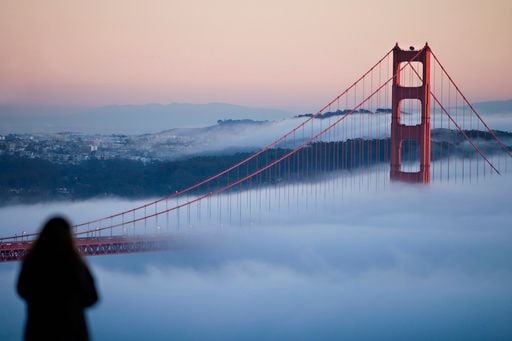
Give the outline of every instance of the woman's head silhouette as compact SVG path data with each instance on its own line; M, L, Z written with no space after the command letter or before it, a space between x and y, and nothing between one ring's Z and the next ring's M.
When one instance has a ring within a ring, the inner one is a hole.
M33 255L37 255L37 257L80 257L75 246L71 230L71 226L66 219L59 217L53 217L46 222L32 248L30 252Z

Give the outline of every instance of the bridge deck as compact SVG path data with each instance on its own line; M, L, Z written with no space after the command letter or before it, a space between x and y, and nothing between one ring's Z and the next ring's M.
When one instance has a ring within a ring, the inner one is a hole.
M115 236L111 237L98 237L78 238L74 241L81 254L88 256L114 254L127 253L144 252L164 250L170 248L170 242L173 240L168 236ZM0 262L18 261L22 259L31 246L34 241L16 241L0 243Z

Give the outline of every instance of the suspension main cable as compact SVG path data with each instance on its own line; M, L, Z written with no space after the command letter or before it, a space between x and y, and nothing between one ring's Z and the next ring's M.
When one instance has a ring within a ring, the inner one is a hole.
M75 225L72 226L76 228L101 221L107 219L117 217L130 212L138 210L165 200L170 199L191 191L222 176L223 175L250 161L263 153L281 142L312 120L320 115L330 106L346 94L360 82L365 77L371 72L386 58L392 53L393 49L391 49L376 63L366 72L361 76L351 85L318 111L300 124L279 138L245 159L228 168L221 172L193 185L164 197L131 209L126 211L120 212L106 217L100 218Z
M466 103L486 128L491 134L498 143L503 150L512 158L512 153L507 146L503 144L503 143L497 136L494 132L486 123L481 116L481 115L474 107L467 98L462 92L453 79L441 63L435 54L432 51L431 53L435 60L441 68L450 81L457 91L462 97Z
M386 58L390 55L393 49L391 50L350 86L313 115L296 127L249 157L219 173L196 184L170 195L134 208L115 214L105 217L74 225L71 227L76 228L127 214L171 198L179 196L213 180L248 162L272 147L276 145L301 128L307 123L315 118L328 108L354 87L371 72ZM369 96L349 112L320 132L290 152L260 169L245 177L212 192L207 193L194 199L153 214L112 225L93 229L97 232L130 224L178 209L229 189L250 178L257 175L305 147L336 125L352 114L356 111L394 78L396 74L391 77ZM0 237L0 241L14 239L18 236ZM76 232L75 236L86 234L93 230L85 230L87 231ZM37 233L25 234L26 238L37 236L38 232ZM414 60L423 50L422 48L411 60ZM405 65L396 72L401 72Z
M441 103L432 91L430 89L430 93L436 102L440 107L443 111L454 124L463 135L466 139L473 147L482 157L492 168L492 169L496 171L497 174L501 175L500 173L484 154L473 142L465 132L453 118ZM414 70L419 79L422 81L422 77ZM410 64L410 62L407 63Z
M228 190L233 187L244 182L249 179L254 177L301 150L305 147L309 145L332 128L353 114L393 79L396 75L396 73L381 85L348 113L342 116L333 123L329 125L318 133L294 149L250 174L244 177L213 191L178 205L147 216L138 218L124 223L125 224L130 224L147 219L153 218L155 216L176 210L204 199ZM100 229L95 229L95 231L99 231L107 229L111 229L123 226L123 223L119 223L112 226L104 227ZM76 235L82 235L87 233L90 231L83 231L75 234ZM414 60L423 50L423 49L410 59ZM397 72L397 73L403 70L407 65L403 65Z

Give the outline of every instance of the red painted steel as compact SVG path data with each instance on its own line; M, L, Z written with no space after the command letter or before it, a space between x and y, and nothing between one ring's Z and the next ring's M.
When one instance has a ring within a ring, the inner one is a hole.
M168 236L155 235L151 236L134 236L130 237L124 236L102 237L76 238L75 242L76 246L82 255L87 256L142 252L159 251L172 248L172 243L176 240ZM16 241L0 243L0 262L18 261L22 259L31 246L34 241Z
M393 51L393 66L392 105L391 141L390 176L391 180L419 183L430 183L430 153L431 149L430 124L430 49L427 43L420 52L413 50L401 50L397 43ZM417 143L420 162L420 170L417 172L405 172L401 170L402 156L402 148L403 142L409 140L415 140ZM413 126L408 126L400 123L401 101L406 99L418 99L421 103L421 123ZM400 67L401 63L409 63L411 62L418 62L422 64L422 85L418 86L402 86L400 82Z

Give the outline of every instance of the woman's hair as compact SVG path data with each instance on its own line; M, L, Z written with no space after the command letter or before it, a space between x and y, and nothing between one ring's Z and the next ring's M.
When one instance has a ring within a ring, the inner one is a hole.
M71 230L71 227L67 220L61 217L54 217L49 220L46 223L43 227L37 239L32 246L27 256L36 256L36 258L50 258L71 257L77 259L81 259L81 258L75 245Z

